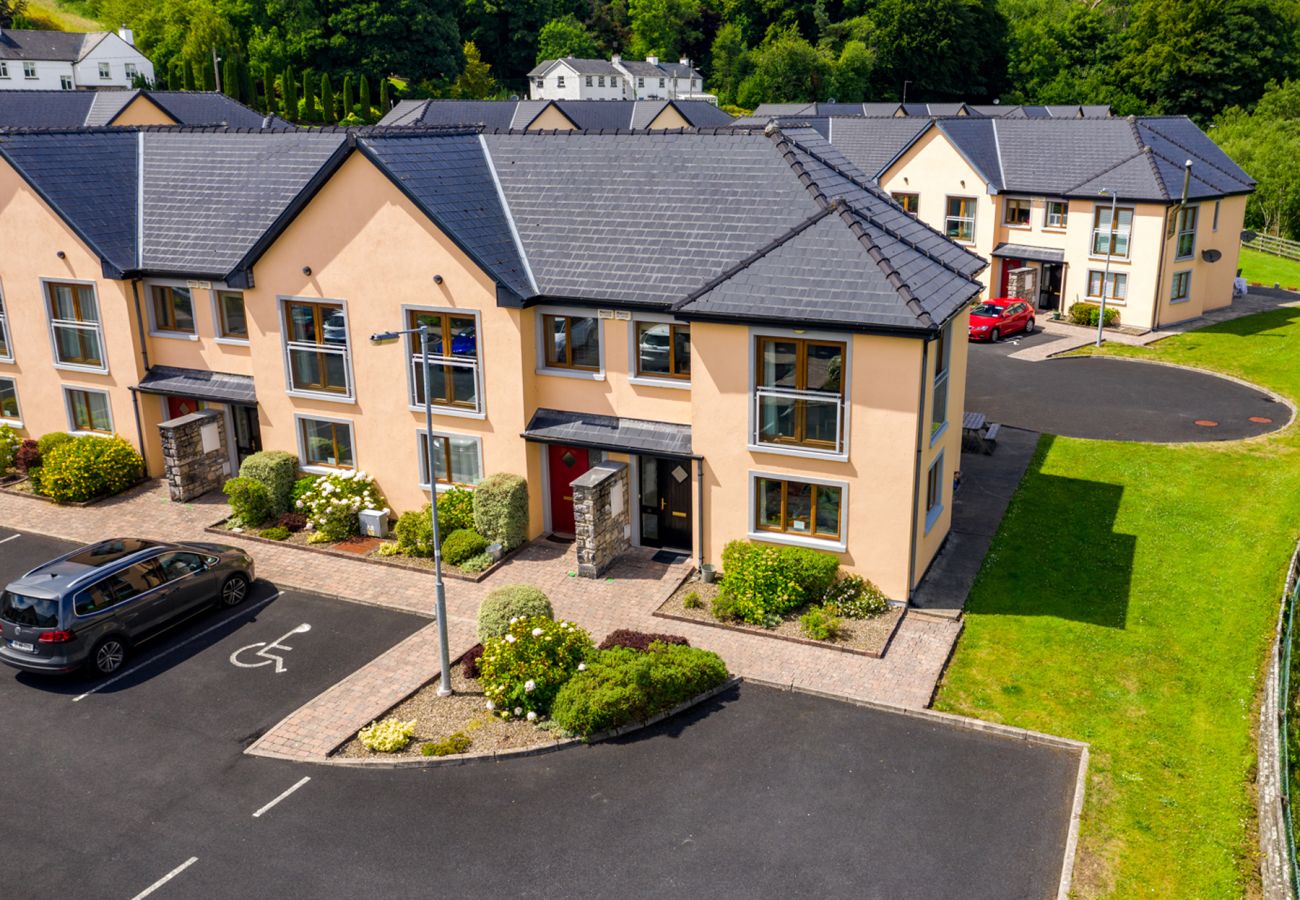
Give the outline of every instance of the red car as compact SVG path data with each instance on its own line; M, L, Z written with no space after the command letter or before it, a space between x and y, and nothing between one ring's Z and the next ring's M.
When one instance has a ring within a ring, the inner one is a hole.
M1027 302L1016 298L994 298L982 302L973 307L970 314L969 339L973 341L984 340L996 342L1002 337L1017 333L1031 334L1035 329L1035 308Z

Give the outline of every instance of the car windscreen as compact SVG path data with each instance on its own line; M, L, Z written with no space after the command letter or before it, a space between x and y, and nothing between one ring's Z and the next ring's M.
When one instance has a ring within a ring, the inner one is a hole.
M138 539L119 539L105 541L89 546L68 557L66 561L92 567L102 566L150 547L157 546L156 542Z
M58 601L54 599L32 597L5 590L0 597L0 620L18 625L46 628L58 627Z
M971 309L971 314L977 316L997 317L1003 314L1003 307L991 304L979 304Z

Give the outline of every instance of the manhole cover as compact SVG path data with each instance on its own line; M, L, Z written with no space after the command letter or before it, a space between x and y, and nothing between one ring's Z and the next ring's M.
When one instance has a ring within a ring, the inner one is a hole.
M1195 425L1203 427L1217 427L1219 423L1217 421L1205 419L1199 419L1194 421Z
M1259 416L1252 416L1248 418L1250 422L1258 424L1270 424L1274 421L1271 418Z

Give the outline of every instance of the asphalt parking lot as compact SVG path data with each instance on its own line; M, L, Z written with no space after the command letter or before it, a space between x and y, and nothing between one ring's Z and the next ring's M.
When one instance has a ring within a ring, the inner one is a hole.
M621 740L508 762L424 769L359 769L289 763L241 755L251 737L427 620L260 585L234 616L203 615L143 652L128 676L90 694L98 682L0 673L6 830L7 896L170 897L485 896L665 896L1046 897L1056 893L1078 762L1071 752L814 697L745 684L686 714ZM66 544L0 530L0 580L61 551ZM305 622L313 627L282 642L285 671L231 665L232 653L282 636Z
M997 344L971 343L968 363L966 409L984 413L988 420L1034 431L1081 438L1160 442L1210 441L1236 439L1277 431L1289 421L1289 408L1263 392L1207 373L1108 357L1071 357L1034 361L1011 359L1012 353L1060 338L1040 332L1030 336L1014 336Z

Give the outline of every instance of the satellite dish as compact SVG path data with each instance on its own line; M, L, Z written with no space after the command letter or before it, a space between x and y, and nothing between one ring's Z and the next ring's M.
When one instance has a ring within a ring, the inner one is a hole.
M1241 239L1242 243L1249 243L1255 240L1258 235L1255 231L1246 230L1241 233Z
M1201 256L1203 260L1209 263L1217 262L1223 256L1220 250L1211 248L1202 251Z

